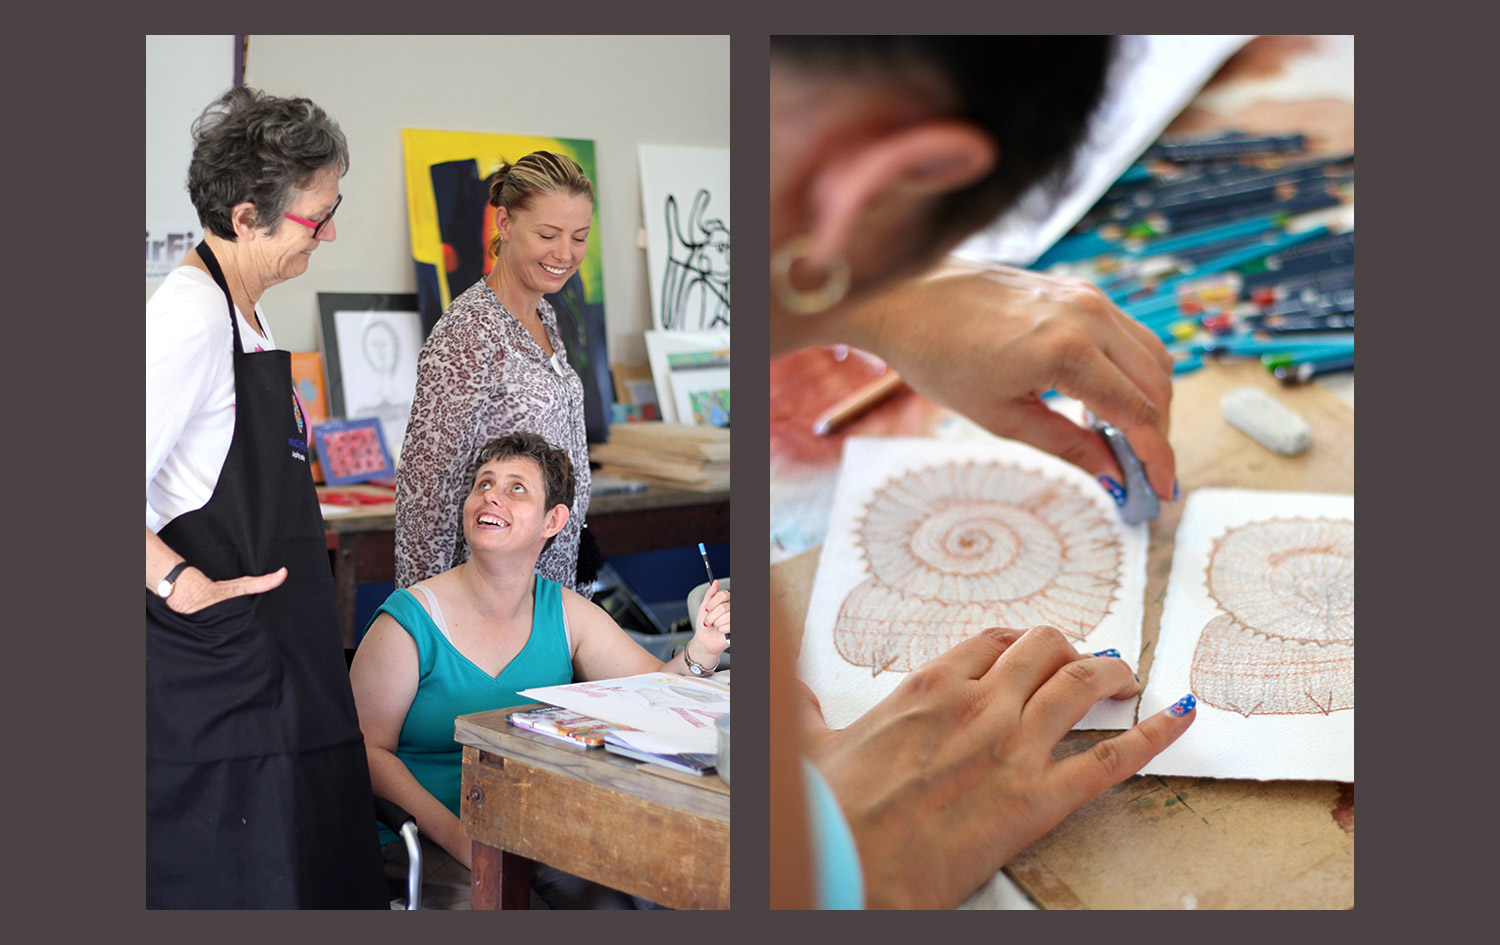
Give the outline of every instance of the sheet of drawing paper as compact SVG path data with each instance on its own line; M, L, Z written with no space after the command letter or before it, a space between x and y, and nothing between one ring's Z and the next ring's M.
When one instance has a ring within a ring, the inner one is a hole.
M915 668L987 627L1056 626L1084 653L1114 648L1134 669L1139 661L1148 528L1123 523L1110 496L1092 476L1046 453L1013 441L851 437L846 440L829 528L810 599L800 654L799 674L819 698L829 726L843 728L884 698ZM1133 725L1135 698L1097 702L1077 728L1127 728Z
M1196 721L1180 739L1145 765L1141 773L1251 779L1354 780L1353 496L1203 488L1189 494L1179 523L1158 641L1139 712L1143 719L1192 692L1198 698Z
M632 727L644 733L669 739L676 750L706 752L717 750L716 718L730 711L730 698L728 688L662 671L634 676L520 690L519 695L556 705L605 721Z

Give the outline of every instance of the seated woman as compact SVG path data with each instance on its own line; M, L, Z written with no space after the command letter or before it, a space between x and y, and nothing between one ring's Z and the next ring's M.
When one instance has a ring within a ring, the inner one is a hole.
M524 703L517 690L660 671L704 676L716 669L730 632L729 593L713 583L697 613L697 631L683 651L664 664L631 639L601 608L570 589L534 573L539 555L567 522L574 482L567 453L524 431L489 441L478 455L472 487L462 509L462 531L472 554L466 562L406 589L397 590L379 609L360 645L351 668L351 679L375 793L401 804L415 819L420 831L462 865L461 876L472 866L470 842L461 835L458 817L462 747L452 739L457 715ZM578 905L579 880L538 865L533 889L553 908ZM399 842L382 826L382 843Z

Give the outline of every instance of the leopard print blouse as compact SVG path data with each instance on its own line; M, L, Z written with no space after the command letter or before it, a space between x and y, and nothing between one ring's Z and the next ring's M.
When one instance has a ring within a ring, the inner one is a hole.
M544 298L537 309L557 358L549 358L528 332L501 304L483 279L455 298L434 327L419 356L417 386L398 467L395 524L396 586L404 588L463 563L469 557L461 523L462 507L472 484L472 464L488 439L520 430L537 433L554 446L566 448L575 473L575 495L568 523L538 560L537 572L591 598L592 587L576 581L580 530L589 504L591 479L588 462L582 382L567 361L553 308Z

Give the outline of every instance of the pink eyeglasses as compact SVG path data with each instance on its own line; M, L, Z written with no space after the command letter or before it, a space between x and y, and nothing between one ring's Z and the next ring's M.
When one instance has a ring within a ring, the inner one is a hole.
M290 213L284 213L285 217L305 226L312 228L312 236L315 240L324 228L332 219L342 200L342 193L336 199L332 209L321 221L314 221L303 218Z

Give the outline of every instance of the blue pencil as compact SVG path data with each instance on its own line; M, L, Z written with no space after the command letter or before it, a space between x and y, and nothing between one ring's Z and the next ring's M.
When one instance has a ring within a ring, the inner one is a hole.
M698 546L706 571L709 583L712 584L715 579L711 568L704 543L699 542Z

